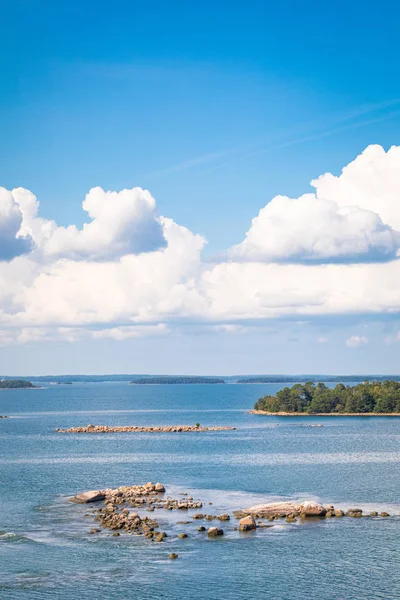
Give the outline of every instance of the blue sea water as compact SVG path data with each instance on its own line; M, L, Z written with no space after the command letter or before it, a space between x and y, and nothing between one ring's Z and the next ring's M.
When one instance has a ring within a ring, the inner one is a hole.
M0 598L9 599L139 599L156 598L172 600L186 599L391 600L400 598L400 418L285 418L256 416L247 413L259 396L284 387L273 384L253 385L165 385L137 386L116 382L45 387L37 390L4 390L0 392L0 413L12 417L0 421ZM282 523L247 534L232 531L233 522L226 526L226 536L212 540L197 531L198 522L183 526L176 522L187 514L156 514L160 523L171 535L160 545L135 536L111 537L110 532L88 535L93 520L84 516L88 508L70 503L67 497L84 490L161 481L174 496L185 491L211 504L209 512L237 509L268 500L312 498L344 508L353 507L390 512L390 519L337 519L291 524ZM203 433L75 435L57 434L54 429L88 424L131 425L196 424L209 425L233 425L238 430ZM171 551L180 554L177 561L167 559ZM176 538L180 531L188 532L188 539ZM311 423L323 423L321 428L303 427Z

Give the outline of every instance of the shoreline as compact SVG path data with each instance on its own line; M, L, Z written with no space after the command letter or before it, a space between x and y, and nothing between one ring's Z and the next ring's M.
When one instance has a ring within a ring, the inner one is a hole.
M294 412L271 412L253 409L248 411L249 414L263 415L268 416L293 417L400 417L400 413L316 413Z

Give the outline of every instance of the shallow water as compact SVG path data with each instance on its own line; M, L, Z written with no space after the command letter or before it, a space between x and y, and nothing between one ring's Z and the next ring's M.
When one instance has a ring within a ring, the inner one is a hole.
M322 423L324 427L305 427L310 419L253 416L247 413L258 397L282 387L274 384L254 385L223 385L133 386L123 383L52 386L39 390L5 390L0 392L0 413L12 417L0 421L0 478L2 505L0 516L0 597L5 599L86 598L240 599L247 598L329 600L400 599L399 547L400 543L400 418L313 418L312 424ZM344 508L354 506L369 510L386 510L393 516L389 519L344 519L279 525L248 534L229 531L222 539L209 540L197 531L198 522L183 527L175 522L189 519L185 513L157 514L158 519L171 534L162 545L125 534L113 539L108 531L94 536L86 535L93 522L83 516L87 508L69 503L68 496L83 490L141 483L160 480L172 496L187 490L196 498L213 503L211 511L233 510L268 500L312 498ZM150 433L91 435L57 435L54 428L93 424L122 425L196 424L207 425L233 425L237 431L201 433ZM175 533L188 531L188 539L178 540ZM179 560L169 561L169 552L178 552Z

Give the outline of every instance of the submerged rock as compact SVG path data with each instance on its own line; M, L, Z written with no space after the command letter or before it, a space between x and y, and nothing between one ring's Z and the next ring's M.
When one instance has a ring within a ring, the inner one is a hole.
M346 513L347 516L349 517L356 518L360 518L363 516L362 509L356 508L354 509L349 509Z
M297 522L297 520L295 516L289 515L285 519L287 523L293 523Z
M217 527L212 527L208 529L208 536L211 537L215 537L222 536L223 534L223 530Z
M179 556L179 555L175 553L171 553L170 555L169 553L169 559L174 560L178 558Z

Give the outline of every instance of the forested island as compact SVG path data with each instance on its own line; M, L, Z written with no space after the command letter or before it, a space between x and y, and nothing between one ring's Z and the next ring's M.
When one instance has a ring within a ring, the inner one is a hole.
M254 406L254 410L268 413L305 414L391 414L400 413L400 382L392 380L366 382L353 386L346 386L341 382L333 388L329 388L323 383L308 382L304 384L297 384L291 387L286 387L273 395L265 396L259 399Z
M132 384L137 384L141 385L150 384L221 384L225 383L224 379L212 377L190 376L153 376L155 377L150 377L138 379L130 382Z
M34 388L37 386L35 386L29 381L25 380L13 379L15 380L9 379L11 380L0 380L0 389L11 389L30 388Z

